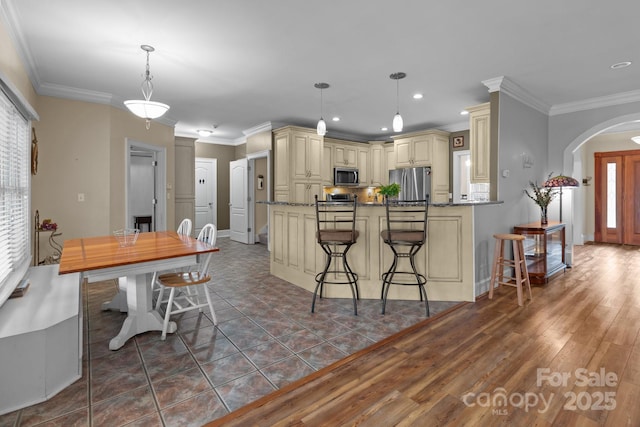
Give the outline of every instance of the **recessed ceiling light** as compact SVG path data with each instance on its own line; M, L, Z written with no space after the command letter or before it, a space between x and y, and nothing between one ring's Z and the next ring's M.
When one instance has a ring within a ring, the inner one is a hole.
M462 110L461 112L460 110L460 115L467 115L470 113L466 110Z
M332 121L336 122L340 121L340 117L336 116L332 118Z
M421 99L423 98L423 94L419 93L417 93L413 95L413 99Z
M633 142L638 143L636 144L640 144L640 136L635 136L631 138Z
M618 69L625 68L631 65L633 63L629 61L624 61L622 62L616 63L610 66L611 69Z
M382 126L381 131L388 131L388 128L387 127L383 127Z
M200 137L207 137L212 135L215 131L217 127L214 124L213 129L199 129L196 131Z

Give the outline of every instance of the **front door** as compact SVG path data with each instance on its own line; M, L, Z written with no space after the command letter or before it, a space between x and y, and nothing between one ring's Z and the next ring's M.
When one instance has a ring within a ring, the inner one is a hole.
M202 228L207 224L211 223L217 226L216 221L217 202L216 201L216 190L217 186L216 179L217 162L216 159L204 158L196 158L195 163L195 229L192 236L197 236Z
M640 245L640 184L638 184L640 177L640 150L627 151L595 153L595 241L600 242L636 245Z
M246 158L230 162L230 239L246 244L250 243L250 236L252 236L249 219L249 186L249 170L248 161Z

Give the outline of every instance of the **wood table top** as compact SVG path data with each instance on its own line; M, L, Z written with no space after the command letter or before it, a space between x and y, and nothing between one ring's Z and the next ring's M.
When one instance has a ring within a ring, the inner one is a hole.
M63 247L58 274L63 274L88 271L139 263L219 251L219 249L190 237L181 235L173 231L140 233L134 246L121 247L114 236L104 236L65 240Z

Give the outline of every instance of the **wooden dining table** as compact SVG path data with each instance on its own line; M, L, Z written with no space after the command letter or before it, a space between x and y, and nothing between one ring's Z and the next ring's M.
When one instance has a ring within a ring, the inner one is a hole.
M121 348L129 338L148 331L161 330L163 325L162 317L154 308L152 302L151 278L154 272L165 270L184 268L198 264L200 257L207 253L219 251L218 248L172 231L140 233L134 246L121 247L114 236L93 237L65 240L60 260L59 274L80 273L81 283L85 280L89 283L113 279L126 278L126 298L126 309L128 313L120 331L109 343L109 349L114 350ZM170 322L168 332L175 332L176 328L175 322Z

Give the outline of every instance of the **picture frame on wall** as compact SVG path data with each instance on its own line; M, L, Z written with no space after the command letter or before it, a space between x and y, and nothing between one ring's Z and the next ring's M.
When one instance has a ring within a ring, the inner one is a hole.
M464 146L464 136L456 136L454 137L453 138L453 147L455 148L459 148Z

